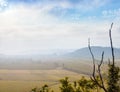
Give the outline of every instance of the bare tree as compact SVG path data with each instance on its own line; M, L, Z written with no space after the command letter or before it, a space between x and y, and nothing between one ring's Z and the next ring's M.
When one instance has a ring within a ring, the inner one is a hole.
M104 52L103 50L101 60L99 65L98 63L97 70L96 72L96 67L94 55L91 49L90 42L90 38L88 41L88 46L90 53L92 57L93 63L93 72L91 78L91 80L95 82L98 86L104 90L104 92L119 92L119 86L117 84L119 80L119 71L120 71L119 67L116 67L115 64L115 58L113 44L112 39L111 32L113 25L113 23L112 23L110 28L109 31L109 35L111 48L112 58L112 64L111 64L109 59L109 63L108 76L108 80L107 84L108 88L105 87L105 84L102 76L101 69L101 65L103 64L104 56ZM99 82L96 77L97 75L100 79L100 80Z
M103 62L104 54L104 50L102 53L102 57L100 63L100 65L99 63L97 69L98 69L97 73L98 71L98 77L100 78L100 82L98 81L96 75L97 77L96 72L96 68L95 59L93 53L91 49L90 42L90 38L88 44L89 50L90 52L92 57L93 63L93 71L92 75L91 80L94 82L101 88L106 92L107 92L107 88L106 90L103 79L101 72L101 66Z

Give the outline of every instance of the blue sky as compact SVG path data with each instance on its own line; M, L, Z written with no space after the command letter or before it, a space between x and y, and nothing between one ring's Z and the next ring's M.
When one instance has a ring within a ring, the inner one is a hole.
M87 45L87 41L90 36L91 40L91 45L109 46L109 42L108 31L111 23L114 22L113 30L112 32L114 44L115 47L120 47L120 35L119 37L120 31L120 1L118 0L0 0L0 45L0 52L6 54L16 54L35 53L41 51L49 51L64 49L62 50L71 49L77 49L88 46Z

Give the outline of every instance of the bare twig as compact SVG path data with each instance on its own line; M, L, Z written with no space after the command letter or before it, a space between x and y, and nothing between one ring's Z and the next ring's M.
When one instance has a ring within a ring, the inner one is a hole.
M97 80L96 75L96 69L95 71L96 68L95 59L91 49L90 42L90 38L88 41L88 45L90 53L92 57L93 63L93 72L92 77L90 77L92 81L96 83L98 86L104 90L104 92L108 92L108 89L105 87L102 75L101 70L101 66L103 63L104 56L104 52L102 52L102 55L101 60L99 65L98 63L98 76L100 79L100 81ZM111 48L112 58L112 66L115 67L115 58L113 45L111 33L112 27L113 27L113 23L112 23L110 28L109 31L109 35ZM110 58L108 61L109 61L109 66L111 63L110 62ZM113 67L113 69L114 69L114 68Z
M103 62L104 54L104 53L103 51L102 56L100 64L98 66L98 72L100 79L100 84L96 78L96 73L95 69L96 69L95 63L95 59L93 53L91 49L90 42L90 38L88 41L88 45L90 53L92 57L93 63L93 72L92 77L90 77L92 81L93 81L101 88L106 92L107 92L107 89L105 88L102 76L101 71L101 66Z
M112 40L111 32L113 25L113 23L112 23L110 28L109 31L109 35L111 48L112 54L112 61L114 67L115 61L114 50Z
M92 57L93 63L93 77L95 74L95 59L91 49L90 42L90 37L88 40L88 46L90 53Z
M102 57L99 65L98 66L98 72L100 79L102 87L105 91L106 92L107 92L107 91L104 85L103 78L101 72L101 66L103 62L104 56L104 50L102 53Z

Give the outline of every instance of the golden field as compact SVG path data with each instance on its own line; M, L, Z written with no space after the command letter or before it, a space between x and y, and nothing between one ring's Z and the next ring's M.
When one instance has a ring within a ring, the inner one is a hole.
M65 77L68 76L70 77L71 81L77 80L82 76L84 75L80 74L69 71L61 69L55 69L53 70L0 70L0 92L9 92L7 91L12 92L29 92L32 88L36 87L40 87L44 85L44 84L48 84L52 88L55 90L58 90L59 81L60 79Z
M0 92L30 92L31 89L36 87L40 88L41 87L45 84L49 84L47 85L56 92L59 92L59 88L60 84L59 85L59 80L65 77L69 77L70 81L74 81L78 80L83 76L89 77L92 72L92 61L84 61L76 59L72 60L71 59L69 60L59 60L43 62L32 62L26 63L22 62L18 63L4 64L1 63L0 74ZM107 72L107 63L105 63L102 70L104 70L103 74L104 73ZM118 61L116 62L118 66L120 65Z

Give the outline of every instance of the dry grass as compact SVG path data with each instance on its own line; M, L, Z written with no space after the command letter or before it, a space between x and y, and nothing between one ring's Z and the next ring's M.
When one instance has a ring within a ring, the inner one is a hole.
M45 84L47 84L51 86L52 87L50 88L55 90L55 92L59 92L59 87L60 85L58 84L60 79L66 77L66 76L70 78L71 81L79 80L81 77L82 76L87 76L83 74L91 74L92 72L92 61L81 61L78 59L74 60L61 60L54 61L50 63L44 62L46 63L33 64L25 65L24 64L16 66L9 65L8 69L0 69L0 92L29 92L32 88L36 87L40 87L44 85ZM107 65L103 65L102 69L104 74L106 71L107 73ZM120 62L116 62L118 66L120 66ZM63 63L64 65L65 68L63 68ZM69 70L64 70L67 68ZM4 66L2 67L6 67L8 66ZM26 66L27 65L27 68L25 68ZM23 65L25 66L22 66Z
M58 85L53 85L53 84L58 83L58 80L67 76L70 76L70 78L72 81L77 80L79 80L80 77L83 76L83 75L76 73L61 69L56 69L54 70L0 70L0 92L9 92L7 91L12 92L29 92L30 90L31 89L35 87L40 87L44 85L45 84L52 85L54 86L51 87L55 90L57 91L55 92L59 92L56 90L59 90L59 85L58 87L59 83Z

